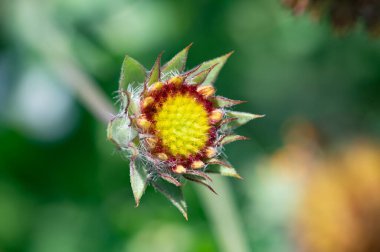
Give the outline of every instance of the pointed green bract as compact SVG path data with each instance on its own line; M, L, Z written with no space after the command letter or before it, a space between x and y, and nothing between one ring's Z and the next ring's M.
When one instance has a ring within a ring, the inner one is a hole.
M243 140L248 140L248 138L243 136L237 135L228 135L224 136L221 140L219 144L221 145L225 145L236 141Z
M167 75L172 72L176 72L180 73L181 72L185 69L188 53L189 50L192 44L191 44L177 54L168 62L163 66L161 70L163 75L162 77L166 78L170 77Z
M241 126L254 119L260 118L266 116L264 115L260 115L243 112L230 111L226 111L226 116L230 118L236 118L236 120L232 121L227 124L227 127L231 129L234 129Z
M212 164L208 166L207 165L206 172L211 173L216 173L221 175L224 176L234 177L235 178L242 179L242 178L232 166L228 163L225 163L228 165L218 164Z
M126 112L130 115L136 114L139 110L138 106L138 102L133 99L131 94L127 91L126 90L122 90L119 95L121 103L121 110Z
M152 182L152 184L156 189L157 190L170 200L171 203L182 213L186 220L188 219L187 212L187 205L184 199L182 189L181 187L178 187L172 184L170 184L160 179L156 180L156 181Z
M230 53L203 63L201 65L198 70L193 73L192 76L194 76L201 72L210 68L213 67L212 69L208 74L206 78L203 82L202 85L213 85L220 71L224 65L227 60L233 52L230 52Z
M209 68L200 72L199 72L191 78L191 83L196 85L200 85L203 84L207 77L211 71L217 64L213 66L212 66Z
M148 176L146 171L144 168L142 163L137 160L136 159L138 154L137 149L135 149L131 152L135 152L131 158L130 163L130 181L132 189L136 204L136 206L138 206L141 198L144 193L148 183Z
M194 176L195 178L199 178L198 179L212 182L212 180L207 174L202 171L198 170L189 170L191 169L187 170L185 174L190 176Z
M137 136L137 131L130 127L130 121L128 117L117 117L115 118L109 122L107 129L107 138L120 148L128 148L129 143Z
M213 101L214 105L220 108L229 107L237 105L243 103L247 102L246 101L236 100L229 99L221 96L215 96L215 99Z
M225 160L221 160L217 158L213 158L209 160L208 163L208 164L215 165L219 165L224 166L230 168L232 168L232 165L228 162Z
M119 84L119 90L127 90L128 86L137 87L140 85L138 84L144 83L146 76L146 70L138 61L127 55L124 60L122 66L120 79Z
M160 177L164 180L176 186L182 186L182 184L176 179L172 176L168 174L160 174Z
M146 83L148 87L152 85L154 83L159 81L160 79L161 72L160 70L161 64L161 60L162 52L157 58L157 59L154 65L151 70L147 79Z
M217 195L217 193L209 183L205 180L200 177L192 175L187 174L183 176L185 177L185 178L189 180L197 183L203 185L201 186L205 186L207 188L215 194Z

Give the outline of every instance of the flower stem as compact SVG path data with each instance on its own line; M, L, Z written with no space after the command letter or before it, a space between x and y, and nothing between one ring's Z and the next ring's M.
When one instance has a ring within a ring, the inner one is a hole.
M240 216L233 199L233 190L225 177L217 176L212 176L213 182L213 186L219 195L216 196L204 188L199 186L194 186L196 190L211 224L214 233L218 242L220 251L229 252L246 252L251 251L248 246L248 242L245 234L243 230L243 226L239 217Z

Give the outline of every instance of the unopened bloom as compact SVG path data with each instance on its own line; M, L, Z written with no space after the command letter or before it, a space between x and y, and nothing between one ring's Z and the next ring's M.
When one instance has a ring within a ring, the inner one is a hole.
M121 103L121 110L110 122L108 128L108 137L130 160L130 172L131 184L137 206L147 185L150 184L167 197L183 214L187 219L186 204L183 198L181 189L184 181L189 180L204 185L213 191L210 185L211 180L206 173L218 173L225 176L240 177L236 171L221 155L223 145L238 140L245 140L245 137L233 134L233 129L251 120L262 116L248 113L230 111L225 108L242 103L243 101L231 100L220 96L216 96L213 84L219 72L231 53L203 63L188 71L184 72L189 46L179 53L165 65L161 66L161 55L156 61L152 69L148 71L137 61L127 55L123 63L119 87L119 96Z

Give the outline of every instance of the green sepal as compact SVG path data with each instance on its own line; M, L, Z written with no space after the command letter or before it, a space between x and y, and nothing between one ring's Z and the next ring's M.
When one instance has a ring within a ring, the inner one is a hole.
M127 55L125 57L122 65L120 78L119 83L119 89L120 91L124 90L128 90L128 86L132 86L133 88L138 87L139 84L144 83L144 82L146 78L146 72L147 74L145 67L141 65L138 61Z
M178 53L169 61L162 67L161 71L164 78L168 78L170 73L172 72L176 72L181 73L185 69L188 53L189 50L192 45L191 43L189 46L188 46Z
M183 215L186 220L188 220L187 209L187 205L185 201L183 196L182 187L178 187L174 185L164 181L162 179L158 179L152 182L152 186L158 191L164 195Z
M196 177L202 180L208 181L212 182L212 179L204 172L200 170L189 169L182 175L187 175Z
M169 174L163 173L158 175L164 180L174 185L180 187L178 186L182 186L182 184L175 178Z
M187 174L183 174L184 178L193 182L200 184L204 186L217 195L217 193L213 188L207 181L205 178L197 175Z
M161 62L162 52L157 58L154 65L151 70L148 77L147 76L146 85L147 87L151 86L154 83L160 81L160 77L161 73L160 69L161 65Z
M210 159L206 162L210 165L219 165L224 166L228 168L232 168L232 166L229 162L225 160L221 160L217 158L212 158Z
M108 125L107 130L107 136L108 140L112 141L119 149L124 148L128 148L131 141L138 135L137 131L130 127L130 121L128 117L124 116L119 116L121 117L116 117L111 120Z
M221 108L229 107L244 103L247 101L235 100L229 99L225 97L219 96L215 96L212 101L215 106Z
M130 159L130 181L133 194L135 199L136 205L136 207L139 206L140 200L146 189L148 182L148 175L142 163L137 159L139 152L138 154L138 149L135 147L130 147L132 154L131 158Z
M207 77L211 71L217 64L215 64L209 68L200 72L198 72L198 69L194 71L195 75L191 74L189 75L192 76L190 82L195 85L199 85L203 84ZM201 67L202 65L198 66Z
M213 159L208 162L209 164L206 168L205 172L212 173L216 173L221 175L224 176L234 177L235 178L242 179L242 178L232 166L226 161L216 160L218 159Z
M218 145L224 145L237 141L243 140L247 140L250 139L244 136L238 135L227 135L223 137L222 137L220 141L219 140Z
M260 115L243 112L231 111L226 111L225 114L228 118L236 118L236 120L234 120L225 125L223 125L230 129L234 129L241 126L254 119L261 118L265 116L266 115Z
M127 91L125 90L121 90L120 93L119 97L121 104L121 111L122 111L131 115L136 114L139 112L139 105L137 101L133 99L131 94Z
M209 61L203 62L199 68L191 76L195 76L201 72L210 68L213 67L211 71L208 74L206 78L203 82L202 85L213 85L220 71L224 65L227 60L233 52L229 53Z

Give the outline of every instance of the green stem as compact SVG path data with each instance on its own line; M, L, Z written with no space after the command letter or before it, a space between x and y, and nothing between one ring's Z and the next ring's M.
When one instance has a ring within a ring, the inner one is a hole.
M113 105L108 98L103 92L96 84L89 75L75 66L75 62L65 61L51 60L51 58L46 58L49 66L56 75L64 84L74 91L79 101L99 120L107 124L115 113Z
M219 176L212 176L213 182L213 186L219 195L215 195L203 187L195 185L196 190L211 224L214 233L218 242L221 251L228 252L246 252L250 251L248 244L248 241L244 232L243 226L240 219L240 215L233 198L233 191L230 184L228 182L227 178Z

